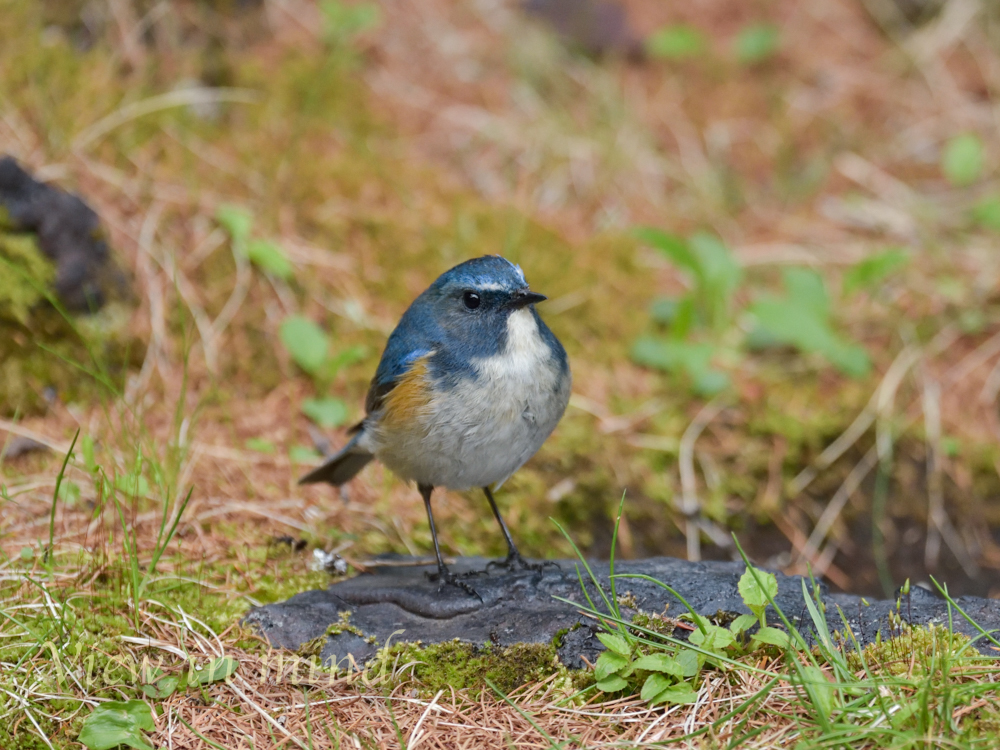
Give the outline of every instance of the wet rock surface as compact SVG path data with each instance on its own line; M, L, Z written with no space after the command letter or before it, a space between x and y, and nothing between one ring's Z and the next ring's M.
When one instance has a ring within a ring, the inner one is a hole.
M11 156L0 157L0 230L6 225L13 231L33 233L36 237L39 249L57 267L53 287L63 305L71 311L86 312L99 309L110 295L124 292L125 278L113 263L97 214L79 197L35 180Z
M483 600L452 586L441 586L424 575L436 568L409 557L382 558L370 572L331 585L328 589L303 592L285 601L252 609L245 621L260 631L274 647L296 650L331 630L320 653L324 661L346 666L353 662L363 666L388 640L433 643L453 640L504 647L518 643L548 643L558 636L558 656L569 668L582 668L585 658L592 663L603 648L596 636L597 622L581 614L573 603L587 605L574 561L558 561L541 572L496 570L464 579ZM671 558L654 558L616 563L615 574L645 574L670 585L700 614L711 617L749 613L738 592L738 582L746 567L741 563L711 561L694 563ZM822 589L830 630L845 631L838 607L861 645L891 634L889 612L897 612L897 599L863 602L861 597L827 592ZM616 583L624 614L632 617L637 611L676 618L687 611L681 602L660 586L646 580L618 578ZM948 602L916 586L909 597L901 597L898 614L913 625L948 624ZM777 605L807 638L813 631L803 598L801 578L778 575ZM956 602L985 630L1000 628L1000 600L963 597ZM451 566L456 573L482 571L487 560L464 557ZM954 630L976 638L980 632L953 609ZM589 564L606 592L610 590L608 562ZM603 609L601 596L591 584L587 590L596 605ZM341 628L343 612L349 612L349 629ZM768 623L778 624L778 616L768 608ZM674 636L685 639L686 631L678 629Z

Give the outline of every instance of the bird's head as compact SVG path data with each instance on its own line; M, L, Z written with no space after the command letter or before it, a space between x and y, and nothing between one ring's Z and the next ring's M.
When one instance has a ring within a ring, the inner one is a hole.
M494 348L505 344L511 316L521 311L533 318L534 314L531 306L546 299L544 295L531 291L520 267L499 256L492 255L472 259L454 267L440 276L425 292L425 304L441 328L456 339L467 342L477 348Z

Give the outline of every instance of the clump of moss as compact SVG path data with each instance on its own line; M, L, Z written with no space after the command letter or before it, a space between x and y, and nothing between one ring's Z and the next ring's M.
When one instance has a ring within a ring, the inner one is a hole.
M558 659L555 648L551 643L519 643L506 648L500 648L490 644L478 645L455 640L438 644L404 643L393 646L379 656L381 663L415 663L411 674L429 693L444 689L468 689L474 696L484 689L490 689L487 681L505 694L528 682L544 679L555 672L568 672Z
M945 626L932 624L926 627L910 627L903 625L901 634L869 644L859 654L856 650L847 654L848 664L852 670L858 671L867 668L880 674L899 675L925 675L941 669L944 659L961 660L961 666L967 666L971 662L980 666L993 663L986 659L971 645L971 639L959 633L950 632ZM959 666L953 662L952 667Z

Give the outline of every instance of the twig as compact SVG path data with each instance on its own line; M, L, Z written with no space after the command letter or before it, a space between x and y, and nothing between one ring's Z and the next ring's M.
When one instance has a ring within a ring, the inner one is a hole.
M717 397L704 406L684 432L679 445L679 469L682 488L682 498L680 510L685 519L685 534L687 538L687 556L689 561L700 561L700 533L698 519L700 512L700 503L697 496L696 476L694 465L694 444L705 428L728 404L722 397Z

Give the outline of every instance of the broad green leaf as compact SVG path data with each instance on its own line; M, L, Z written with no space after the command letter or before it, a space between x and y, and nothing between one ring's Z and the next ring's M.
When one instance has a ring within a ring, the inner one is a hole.
M621 655L611 651L606 651L600 654L595 664L595 678L599 681L604 679L610 675L626 668L629 663L627 658Z
M642 701L651 702L660 694L666 690L674 686L674 681L665 677L663 674L655 673L649 676L645 681L641 690L640 695Z
M248 438L244 444L247 449L257 452L267 454L274 454L276 451L276 447L273 442L262 438Z
M758 620L762 621L763 614L768 604L768 596L772 599L777 596L778 590L777 580L774 574L754 568L758 579L755 579L748 566L738 583L738 590L746 606L754 613ZM759 578L760 584L756 583Z
M216 220L226 231L235 242L245 242L249 237L253 224L253 215L245 208L231 204L223 204L216 210Z
M850 295L861 289L872 289L894 272L903 268L909 263L909 255L903 250L899 248L891 248L867 258L854 265L845 273L843 281L843 290L845 295Z
M778 629L770 626L766 626L759 629L752 637L751 641L777 646L781 648L785 648L789 645L790 639L789 634L784 631Z
M693 381L694 390L697 394L705 396L713 396L723 391L729 387L731 380L728 374L719 370L709 369L694 376Z
M246 249L247 256L253 264L276 277L286 280L292 277L294 272L293 267L281 247L275 241L256 239L248 243Z
M821 319L826 319L830 312L830 303L823 278L816 272L809 269L792 267L783 269L782 277L788 300L795 305L809 311Z
M985 228L995 231L1000 231L1000 195L993 195L984 199L972 209L972 217L976 223Z
M708 47L708 42L705 35L698 29L692 26L684 24L676 24L663 27L654 32L645 41L645 50L650 57L655 57L675 60L694 57L705 53Z
M627 640L621 635L614 633L598 633L597 637L608 650L624 657L630 656L631 652L631 647Z
M149 698L155 700L159 700L167 698L175 692L179 683L179 678L175 676L165 676L150 684L145 684L141 686L142 692Z
M746 65L756 64L769 58L777 52L780 46L780 30L772 24L754 24L744 27L738 34L734 42L734 52L738 61Z
M236 672L240 663L236 659L226 656L214 660L200 669L196 669L191 677L189 677L189 684L197 684L204 685L224 680Z
M149 705L143 701L134 699L126 702L111 701L100 704L85 718L78 741L90 750L107 750L123 745L139 750L153 750L141 732L155 730L155 726Z
M730 323L729 315L732 299L742 277L742 270L729 249L719 238L706 232L697 232L689 238L689 245L701 269L700 286L696 291L695 302L702 308L710 327L717 331L723 331Z
M366 347L362 345L355 345L342 350L330 357L325 367L325 374L331 379L335 377L339 370L363 360L367 355L368 351Z
M658 251L681 270L689 272L696 279L700 279L701 273L701 265L684 238L651 227L641 227L634 230L635 236L641 241Z
M970 185L978 180L983 170L984 161L983 144L977 135L970 133L966 133L951 138L945 145L942 156L942 170L948 181L957 186L966 186Z
M301 406L302 412L318 426L329 429L341 426L347 421L349 412L345 403L340 399L332 397L326 397L317 399L306 399Z
M329 341L327 336L321 328L312 321L305 317L296 315L288 318L281 324L279 333L281 341L292 358L300 368L311 375L317 374L327 360L329 349Z
M710 344L694 343L683 341L658 339L653 337L642 337L635 342L631 352L633 360L638 364L648 367L673 372L683 371L695 377L707 371L710 360L714 350Z
M655 705L661 703L667 703L676 705L691 704L695 703L698 697L696 692L688 685L684 683L668 689L659 694L651 701L651 705Z
M744 632L753 625L757 623L757 619L754 615L746 614L741 614L730 624L729 628L732 633L739 634Z
M679 305L678 300L670 298L658 298L650 305L650 316L655 322L665 324L672 324L677 315Z
M727 647L735 642L734 634L727 629L711 624L705 625L705 634L700 629L690 633L689 640L692 644L702 647L707 650L720 653Z
M676 659L664 653L656 653L658 654L645 655L634 661L633 668L637 670L644 670L669 674L679 677L683 676L684 669Z
M116 477L115 482L115 487L124 494L129 497L145 497L149 495L150 489L148 481L140 474L136 474L131 472L123 476Z
M627 681L621 677L613 674L597 682L597 687L604 692L616 692L625 689L628 685Z
M704 658L697 652L691 649L681 649L675 658L682 668L684 677L691 677L699 673Z

